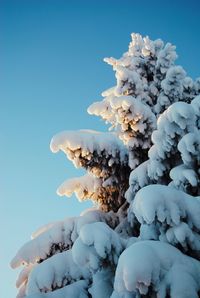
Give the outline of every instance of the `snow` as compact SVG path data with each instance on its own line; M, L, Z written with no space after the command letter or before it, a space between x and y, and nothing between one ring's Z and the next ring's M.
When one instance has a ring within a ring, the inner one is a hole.
M191 105L183 102L178 102L171 105L164 113L159 116L157 123L157 129L152 134L152 140L154 144L150 149L148 153L150 161L148 167L148 174L150 178L154 180L158 180L162 176L166 170L168 166L167 159L171 156L175 155L178 151L177 144L180 139L187 133L194 131L195 123L195 117L194 110Z
M48 230L55 225L56 222L51 222L42 226L32 233L31 238L32 239L36 238L37 237L41 234L45 232L47 230Z
M62 196L64 195L68 197L72 196L72 195L75 191L76 196L81 200L85 199L83 198L88 198L92 196L102 184L102 180L93 176L90 174L86 174L85 176L73 178L66 181L58 188L57 193L58 195Z
M60 244L60 251L63 245L64 248L71 247L73 241L77 236L73 234L74 227L75 223L75 218L67 218L66 220L55 223L55 225L50 228L37 236L37 237L29 241L18 251L16 255L13 259L11 263L12 268L16 268L22 264L28 264L37 262L41 259L46 259L50 254L51 248L54 244L58 244L58 252Z
M17 295L16 298L25 298L26 294L25 291L26 293L26 283L24 283L24 285L23 283L21 287L20 287Z
M154 42L156 43L157 41L157 45L159 49L158 56L156 64L156 68L159 69L160 69L162 74L166 73L168 69L172 66L177 57L176 51L175 53L176 48L175 46L169 43L167 43L163 48L163 44L162 40L158 40ZM158 43L159 41L159 45Z
M103 93L103 97L104 95L105 94L105 98L103 101L97 102L94 103L89 106L87 110L90 115L92 115L101 116L104 121L105 119L106 123L111 123L113 126L115 123L115 116L110 104L111 98L112 100L115 96L115 89L114 89L112 90L113 94L111 93L107 95L106 95L107 93Z
M39 293L31 294L23 298L63 298L67 297L80 298L87 298L88 296L87 289L88 285L86 281L85 280L81 280L76 282L75 282L60 289L56 290L52 292L46 293Z
M186 103L182 102L178 102L171 105L158 119L157 126L158 126L158 130L162 130L166 133L173 137L174 133L178 133L180 129L183 130L187 128L188 131L193 128L195 121L194 108L193 110L192 106Z
M29 264L29 265L23 268L18 277L16 283L16 287L19 288L24 284L26 284L28 279L29 273L30 273L34 266L33 264Z
M176 99L178 100L182 99L183 89L183 80L185 79L186 73L182 67L180 66L173 66L167 71L166 78L162 81L161 85L165 94L169 96L172 96L174 101L174 98L178 98Z
M113 288L113 274L112 270L108 269L101 269L103 270L98 270L97 272L93 274L93 282L91 288L89 289L89 293L93 296L91 297L100 298L106 298L111 296Z
M80 167L81 165L79 158L79 156L89 160L92 158L92 154L96 151L99 156L104 152L105 152L107 156L111 156L111 157L115 158L119 152L120 162L124 163L127 158L127 150L114 133L103 133L95 131L89 130L81 130L79 131L65 131L60 133L56 135L52 138L50 146L51 150L55 153L61 150L66 154L69 159L73 161L76 167Z
M142 295L147 294L151 285L154 291L158 291L157 297L166 297L166 293L170 288L170 297L175 298L180 298L199 297L197 292L199 289L198 280L200 277L200 271L199 262L183 254L176 248L168 244L157 241L140 241L130 246L121 254L116 271L114 286L115 291L111 297L128 297L131 293L133 298L138 292ZM182 283L183 279L185 283L183 287Z
M136 195L129 208L129 213L133 213L142 225L140 231L140 239L158 239L162 241L168 242L174 245L178 243L187 251L189 247L195 250L200 250L200 234L197 232L200 228L200 220L199 216L200 212L200 204L199 197L193 197L179 190L177 190L169 186L159 185L150 185L141 189ZM144 228L143 225L148 225L150 228ZM153 233L153 235L149 235L149 233Z
M91 130L65 131L53 136L50 146L53 153L63 151L76 167L86 169L86 175L67 180L58 188L57 193L61 196L71 196L74 192L79 200L91 199L97 207L86 210L78 217L74 217L47 224L33 233L32 238L17 253L10 264L13 268L23 266L15 285L19 288L18 298L62 298L69 297L120 298L147 297L198 298L200 291L200 195L199 185L200 176L200 78L195 81L187 75L183 68L174 64L177 55L174 46L159 39L154 41L133 32L128 50L119 60L112 57L104 59L115 71L116 85L103 92L101 101L93 103L88 109L89 114L98 115L111 125L110 129L115 132L100 132Z
M197 122L197 126L199 130L200 128L200 95L196 96L191 102L192 108L193 106L195 113Z
M53 137L51 144L51 148L55 153L59 150L64 151L68 158L73 162L76 167L82 167L87 170L88 174L81 178L74 178L64 182L58 189L58 194L70 196L74 191L80 200L81 200L90 198L94 203L98 205L101 210L109 211L114 207L115 210L122 202L124 198L120 196L122 189L124 192L124 184L127 184L127 178L130 170L128 165L129 159L128 149L124 145L119 139L115 133L104 133L83 130L76 132L63 132Z
M96 222L102 222L106 221L110 226L116 225L117 219L113 212L105 213L94 208L90 208L82 213L80 217L68 218L60 222L56 222L54 226L50 223L49 229L45 230L37 235L35 238L25 244L18 252L11 262L11 266L15 268L21 265L25 265L21 272L17 281L17 286L20 287L19 291L18 298L23 298L26 290L27 292L27 280L29 283L28 287L36 289L38 284L37 278L44 284L44 288L50 290L50 285L53 279L56 284L59 284L59 276L63 275L63 270L67 270L70 263L66 265L72 258L69 253L70 249L75 241L78 237L80 232L84 225ZM69 281L73 271L71 270L69 274ZM61 268L60 262L67 266L62 267ZM52 252L52 246L57 248ZM38 264L39 260L44 260L43 262ZM51 296L40 296L43 297L55 297L48 294ZM57 282L54 278L58 275ZM70 289L66 289L63 293L67 292ZM49 274L51 269L52 274ZM60 295L63 295L61 290ZM65 297L64 295L59 297ZM47 275L46 272L49 272Z
M66 286L69 282L73 281L77 281L81 279L89 279L90 275L87 269L77 266L74 262L72 257L71 250L57 254L46 260L40 264L36 265L30 274L28 284L27 282L27 287L26 291L27 295L35 294L41 292L50 292L54 288L58 287L58 288Z
M95 222L97 223L88 224L82 227L80 231L79 237L74 244L72 251L73 257L75 262L80 266L85 266L91 268L95 271L99 268L100 263L107 258L112 263L116 264L119 256L125 246L125 242L123 242L116 232L115 232L109 227L105 223Z
M178 166L173 168L170 172L170 177L173 181L174 182L169 184L172 186L173 185L178 189L182 189L180 190L186 191L186 186L189 184L194 187L198 185L199 180L197 175L195 171L182 164Z
M92 209L86 212L81 216L77 217L67 218L63 221L57 222L47 230L46 230L33 239L29 241L18 251L16 255L11 262L12 268L16 268L23 264L32 264L39 261L39 260L48 258L50 256L51 252L52 245L57 245L57 252L71 248L72 244L76 240L81 229L85 224L98 221L102 221L106 220L106 215L102 212L98 210ZM108 222L109 220L109 214L108 216Z
M113 126L116 126L116 131L119 137L129 149L133 150L136 148L149 148L151 144L151 135L156 126L156 119L149 106L143 103L138 99L131 96L117 96L119 97L109 95L106 100L101 103L95 103L89 108L89 112L98 115L103 115L103 118L112 119ZM134 168L139 162L138 158L133 154L132 158L129 158L129 164L131 168ZM112 110L112 115L111 117L110 110ZM107 113L109 114L107 118Z
M90 113L98 115L103 115L103 118L112 119L112 124L118 127L117 131L119 135L122 140L126 145L134 147L134 146L138 147L139 145L147 148L149 146L148 139L152 131L155 127L156 120L154 115L149 107L145 105L139 100L130 96L122 96L116 97L110 96L108 102L108 98L101 103L96 103L92 105L89 109ZM143 137L143 143L137 138L141 133ZM112 110L112 114L111 116L110 110Z
M178 150L180 151L182 160L183 160L183 163L188 166L191 167L197 162L198 165L200 162L200 132L199 130L195 130L195 132L189 133L183 136L183 137L178 144Z
M142 35L133 33L132 36L132 40L129 46L129 50L119 59L112 58L105 58L104 61L111 65L116 74L117 85L102 93L104 100L93 104L88 108L89 114L100 116L107 122L111 123L115 127L118 125L118 120L112 105L120 97L126 95L131 95L131 97L136 98L143 103L152 106L154 105L155 97L159 97L159 91L161 86L158 83L158 78L162 77L163 78L168 69L172 66L177 56L175 51L175 47L169 43L165 45L160 39L153 41L150 40L148 36L142 38ZM160 103L155 105L156 109L152 108L156 114L162 112L162 108L161 105L167 107L170 105L169 99L167 103ZM155 78L155 82L148 80L148 73L151 73ZM169 80L172 77L170 73L168 74ZM145 69L144 65L148 67ZM162 94L163 90L160 91Z
M154 221L156 217L161 222L167 221L168 224L173 226L179 224L183 218L187 218L187 221L191 223L195 227L198 229L200 228L200 219L198 215L200 211L200 204L198 200L194 197L187 194L183 192L164 185L149 185L140 190L136 195L131 207L132 210L142 224L144 222L150 224Z
M147 172L147 168L149 161L145 161L132 171L129 177L129 187L125 194L126 200L130 203L134 198L134 197L138 190L147 185L148 185L148 181L149 181Z
M156 119L154 114L152 113L150 108L146 105L142 104L139 100L130 96L121 96L111 101L111 106L115 113L117 123L120 124L119 136L127 146L132 147L138 147L147 148L150 146L149 142L149 138L152 132L155 128ZM141 134L141 139L139 138Z

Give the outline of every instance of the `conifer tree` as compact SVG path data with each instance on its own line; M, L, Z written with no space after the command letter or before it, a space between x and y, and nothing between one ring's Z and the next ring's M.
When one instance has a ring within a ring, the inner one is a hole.
M194 80L188 76L182 67L174 64L177 56L174 46L159 39L154 41L137 34L132 34L128 50L120 59L106 58L105 61L113 67L117 81L115 86L102 93L103 99L92 104L88 109L89 114L100 116L106 123L110 123L112 131L105 133L86 130L62 132L52 138L51 147L52 152L63 151L76 167L83 167L87 172L84 176L72 178L64 182L58 189L58 194L69 196L75 193L79 200L91 199L95 206L76 217L70 218L44 226L32 235L32 239L21 248L11 262L13 268L23 266L16 284L19 289L18 298L49 298L82 297L107 298L148 297L197 298L200 294L200 159L200 79Z

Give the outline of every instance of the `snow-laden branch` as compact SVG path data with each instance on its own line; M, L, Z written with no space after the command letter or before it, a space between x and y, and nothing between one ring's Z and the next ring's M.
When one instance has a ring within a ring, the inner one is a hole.
M80 199L91 197L99 205L102 210L108 211L112 209L115 211L125 202L124 194L128 187L128 177L130 172L130 168L128 164L128 150L124 145L117 137L115 133L102 133L91 131L81 131L77 132L64 132L57 135L51 140L51 147L52 151L56 152L60 150L64 151L68 158L72 160L77 167L85 167L90 174L80 178L75 178L63 183L58 191L60 195L65 194L70 195L75 191Z
M64 195L68 197L72 196L73 193L75 193L76 197L81 201L88 199L90 199L96 204L104 211L114 210L119 209L117 208L123 204L124 198L122 194L122 190L124 193L126 189L121 188L123 185L118 186L118 180L116 176L112 176L105 180L96 177L89 173L83 176L74 178L67 180L59 187L57 191L58 195L62 196Z
M67 218L64 220L56 223L48 229L38 235L34 238L28 242L18 251L16 255L11 262L11 266L14 268L24 264L31 264L35 263L40 262L50 257L54 254L60 252L70 249L77 238L80 232L80 228L89 223L101 221L106 222L112 226L116 218L108 213L104 213L99 210L91 209L86 212L81 216L77 217Z
M143 188L137 193L129 208L129 212L134 214L141 224L140 234L140 238L145 239L158 239L169 243L175 246L179 244L182 248L186 252L190 249L191 254L195 254L196 257L200 258L198 251L200 250L200 216L199 218L200 210L200 197L193 197L179 190L173 189L172 187L160 185L151 185Z
M160 297L162 298L167 297L167 293L172 298L187 298L189 297L198 298L200 272L200 263L194 259L184 255L176 248L168 244L157 241L141 241L132 245L123 252L120 256L116 272L114 284L114 291L111 297L113 298L132 297L140 297L140 295L147 295L147 297Z
M86 175L79 177L72 178L67 180L60 185L57 191L57 195L71 197L73 193L75 193L78 199L82 201L83 200L87 198L92 198L98 190L102 185L102 179L96 177L90 174L86 174Z
M95 222L97 223L88 224L83 227L80 232L79 237L74 244L72 251L73 257L76 263L81 266L85 266L89 268L94 271L98 270L99 266L103 266L104 263L108 262L115 265L117 264L118 259L126 244L126 241L119 237L119 235L115 232L107 225L105 223Z
M67 297L80 298L88 298L88 293L87 289L88 285L86 281L85 280L81 280L76 282L75 282L60 289L56 290L52 292L45 293L37 292L37 293L19 297L20 298L63 298Z
M177 145L181 138L187 133L194 131L195 125L195 115L194 110L190 104L185 103L181 102L173 103L158 119L157 124L157 130L154 131L152 135L152 140L154 144L149 151L149 156L150 162L148 166L148 173L151 179L157 181L168 172L173 167L180 163L180 155L178 151ZM170 165L170 160L173 161L173 165Z
M54 136L51 142L51 148L53 152L63 151L76 167L83 167L87 172L85 176L73 178L64 182L58 189L58 194L69 196L75 193L80 200L90 199L98 205L98 209L93 208L77 217L45 225L34 233L31 241L27 242L18 252L11 263L12 267L24 265L16 284L19 289L18 298L63 298L67 297L80 298L90 297L99 298L131 298L148 297L197 298L200 294L200 246L200 199L199 195L200 169L200 78L195 81L187 75L183 68L174 64L177 55L174 46L159 39L154 41L137 34L132 34L128 51L118 59L106 57L105 61L112 66L116 77L116 85L102 93L103 100L92 104L88 109L89 113L99 116L109 123L114 132L104 133L86 130L63 132Z
M126 166L128 162L128 152L126 148L123 144L117 137L114 133L101 133L96 131L83 130L79 131L68 131L60 133L54 136L52 140L50 146L52 151L55 152L62 150L67 156L73 162L76 167L83 167L87 169L91 172L98 177L108 175L113 169L114 165L118 165L121 164Z
M84 279L89 281L90 277L90 273L86 268L80 267L74 263L71 252L71 250L69 250L55 255L41 263L36 265L29 275L26 291L27 296L29 297L29 295L44 292L44 293L54 291L60 288L62 288L77 281Z
M110 297L113 288L113 284L115 269L120 255L125 248L127 243L127 241L122 238L108 226L104 223L97 222L92 224L85 225L81 230L78 238L75 242L72 250L72 254L75 262L80 266L86 268L91 272L92 280L91 287L88 291L93 295L91 296L97 298L106 297Z

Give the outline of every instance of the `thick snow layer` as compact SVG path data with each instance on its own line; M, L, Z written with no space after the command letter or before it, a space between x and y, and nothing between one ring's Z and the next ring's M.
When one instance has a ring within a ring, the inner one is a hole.
M150 147L151 143L151 135L156 126L156 118L154 114L151 110L149 106L142 102L140 98L135 98L132 96L113 96L109 95L103 102L95 103L89 108L89 112L97 115L101 115L105 120L113 119L110 121L115 128L117 133L120 138L132 151L132 155L129 159L129 164L131 168L135 168L135 167L140 161L138 157L134 153L134 149L138 148L141 149L146 149Z
M175 155L178 151L177 145L179 140L186 134L194 131L195 127L195 115L194 110L191 105L183 102L178 102L173 104L158 118L157 125L157 130L154 131L152 135L152 140L154 144L150 149L148 154L150 161L148 167L148 174L152 180L153 179L158 180L168 168L170 164L166 160Z
M172 137L175 133L179 133L180 129L183 130L187 129L189 131L194 128L195 121L195 117L194 110L191 105L188 104L183 102L178 102L173 104L158 118L158 122L157 124L158 130L161 130Z
M134 197L138 190L147 185L148 185L149 179L147 172L147 168L149 161L145 161L132 171L129 177L129 187L125 195L126 198L129 203L134 199Z
M88 109L88 113L102 117L109 124L115 133L103 133L91 130L65 131L54 136L50 145L53 152L63 151L76 167L82 167L88 171L86 175L65 181L58 189L58 194L69 196L74 192L80 200L89 198L107 212L92 209L82 213L80 217L70 218L43 226L32 235L32 240L26 243L18 252L11 263L12 267L24 265L16 284L19 289L18 298L82 298L91 296L95 298L120 298L147 297L198 298L200 291L200 262L185 255L190 255L200 261L200 197L194 196L199 194L200 156L200 96L200 79L193 81L180 66L175 66L174 62L177 56L174 45L164 44L160 39L153 41L138 34L131 34L132 39L127 52L119 59L108 58L104 60L113 67L116 79L116 85L102 93L103 100L92 104Z
M181 100L183 101L187 101L187 94L184 94L185 86L190 83L191 85L191 81L194 82L192 80L188 80L187 80L185 72L181 66L172 66L167 70L166 75L166 76L161 82L161 91L159 95L158 94L157 102L155 106L155 112L159 113L163 111L171 105L171 104Z
M153 43L156 43L157 41L157 47L160 49L158 53L158 58L156 63L156 67L158 70L159 68L162 74L166 73L168 69L172 66L174 62L177 57L176 51L175 53L176 48L175 46L169 43L167 43L163 48L163 43L161 40L158 40ZM159 45L158 46L158 41L159 41Z
M19 288L24 284L26 284L28 279L28 277L31 271L35 265L31 264L28 264L30 265L24 267L20 273L17 279L16 283L16 287Z
M95 177L90 174L87 174L81 177L78 177L67 180L59 187L57 191L58 195L62 196L64 195L68 197L73 196L71 195L75 192L76 195L78 199L82 200L85 198L90 198L95 192L98 188L102 186L102 180L99 178Z
M104 59L104 61L113 66L120 64L128 67L131 64L138 66L136 63L140 62L151 56L157 55L157 60L155 65L156 69L160 69L161 73L165 73L169 67L173 64L177 56L175 50L177 48L169 43L168 42L165 46L162 40L158 39L154 41L150 40L148 36L143 38L140 34L136 33L132 33L131 36L132 39L129 45L129 49L120 59L108 58Z
M74 262L72 257L71 250L55 255L41 263L35 266L31 273L30 273L26 291L27 295L35 294L41 292L49 292L53 289L60 288L79 280L82 279L88 280L90 277L89 271L85 268L77 266Z
M194 109L196 117L197 125L198 129L200 129L200 95L196 96L191 102L191 104Z
M68 297L79 298L87 298L88 296L87 288L88 286L87 282L85 280L82 280L75 282L60 289L56 290L52 292L46 293L39 293L31 294L21 298L64 298Z
M153 109L157 113L161 112L171 104L170 100L167 102L158 101L156 104L155 96L159 98L159 91L161 88L161 93L164 93L160 85L159 80L163 80L168 70L173 65L176 58L175 46L168 43L166 45L160 40L151 41L148 36L142 38L142 36L138 34L132 34L132 40L129 46L129 50L119 59L109 58L103 59L109 64L113 66L113 69L116 73L117 85L112 94L118 96L131 94L129 95L137 96L151 106L156 105ZM172 85L171 90L174 86L173 85L175 78L173 73L169 73L168 76L168 85Z
M113 89L113 95L112 93L107 95L105 94L106 97L105 98L103 101L96 102L90 105L87 110L90 115L102 116L101 117L107 122L105 123L110 123L114 125L115 123L115 116L110 104L110 102L114 97L115 99L114 90L116 89Z
M183 89L183 81L186 75L186 73L181 66L173 66L167 71L166 78L162 81L161 85L165 94L172 97L175 101L182 99ZM177 99L177 100L174 99L178 98Z
M151 185L145 187L138 192L135 197L129 208L129 212L135 216L142 225L149 225L149 229L141 227L141 233L140 237L143 239L159 239L170 243L174 245L178 243L182 245L183 248L187 250L187 245L194 250L200 250L200 236L198 232L200 228L200 204L199 197L194 197L168 186L158 185ZM149 236L150 229L157 237ZM155 232L151 230L155 228Z
M149 138L152 132L156 126L156 119L150 108L137 99L130 96L121 96L111 101L111 106L115 112L117 122L120 126L119 136L123 141L126 144L130 147L137 147L148 148L150 144L149 143Z
M20 287L18 292L16 298L26 298L26 292L25 294L26 290L26 283L23 283L21 287Z
M80 156L86 159L91 159L94 152L101 156L103 151L107 156L110 156L116 158L117 154L119 154L119 162L123 163L127 161L127 150L123 144L116 136L114 133L103 133L95 131L89 130L82 130L78 131L68 131L62 132L54 136L51 142L50 147L53 152L57 152L60 150L64 151L64 152L70 160L72 160L77 167L81 166L79 159Z
M146 295L150 289L150 285L154 291L158 292L156 297L165 298L168 290L171 298L192 298L190 297L198 298L200 271L200 263L194 259L184 255L176 248L168 244L157 241L141 241L132 245L121 254L116 271L114 286L114 292L111 298L128 297L138 297L134 295L139 292L142 295ZM182 282L184 279L184 285Z
M200 216L199 218L200 210L200 204L198 199L183 192L172 188L168 186L160 185L149 185L140 190L136 195L131 207L132 210L138 219L142 223L146 223L150 224L156 219L161 222L167 221L170 226L177 225L184 219L182 218L187 218L188 223L200 230Z
M97 223L88 224L82 227L80 231L79 238L75 242L73 246L72 253L75 262L80 266L86 266L94 271L98 270L101 263L106 260L116 265L119 257L125 246L126 242L120 238L116 232L115 232L108 226L104 223L96 222Z
M187 166L183 164L173 168L170 172L170 177L173 181L174 182L169 184L172 186L173 185L178 189L185 191L187 191L187 186L190 185L194 187L197 187L199 180L196 172L192 169L187 167Z
M183 160L183 163L189 167L191 167L195 166L195 164L199 165L200 163L200 130L195 130L194 132L184 135L183 137L178 144L178 150L180 151L182 160Z
M132 34L132 40L129 46L129 50L120 59L110 58L105 58L104 61L111 65L116 74L117 85L109 89L102 93L104 100L92 104L88 109L89 114L93 114L102 117L105 121L110 123L114 126L118 125L123 117L123 112L126 112L127 107L123 105L119 111L118 115L116 115L116 109L114 105L118 100L121 97L129 95L133 98L137 99L142 103L152 106L156 106L152 108L156 114L162 112L164 108L167 108L172 102L167 97L159 81L160 79L162 81L166 74L168 69L173 65L176 58L175 46L168 43L166 45L160 40L151 41L148 36L142 38L141 34ZM166 82L163 87L165 87L166 93L170 87L175 93L177 88L184 88L173 81L177 78L180 72L180 66L173 69L175 70L168 73ZM167 101L162 99L157 104L156 100L160 93L164 95L160 98L167 98ZM131 110L127 116L127 120L131 115L132 111ZM173 76L176 71L177 76ZM124 122L122 126L127 125ZM132 114L132 118L136 117Z
M106 220L106 214L98 210L92 209L87 212L85 212L82 216L70 218L67 218L63 221L58 222L53 226L41 233L36 237L28 242L18 251L16 255L11 262L11 267L15 268L23 264L28 264L37 262L41 259L45 259L50 257L52 246L57 246L57 252L71 248L72 244L77 238L79 234L80 230L85 224L93 222L102 221ZM56 251L52 252L52 253L56 254ZM109 213L108 215L108 221L109 219Z
M35 231L32 233L31 238L32 239L36 238L37 237L41 234L45 232L47 230L48 230L56 224L56 222L51 222L49 223L44 225L40 227Z
M91 288L89 289L89 293L95 298L107 298L111 296L113 289L113 280L114 276L113 275L113 271L110 269L102 269L93 274L93 279Z
M156 124L156 119L150 108L146 105L142 103L140 99L135 98L131 96L114 96L109 95L104 101L95 103L90 106L88 110L90 114L100 115L102 118L111 123L115 127L117 132L119 136L125 144L131 147L140 147L148 148L150 143L150 136ZM140 139L143 138L143 140Z
M180 224L170 228L167 230L165 235L161 235L159 238L162 242L162 240L170 243L174 245L181 244L181 245L186 252L188 251L188 247L197 252L196 255L197 256L199 260L198 252L200 249L200 237L199 233L194 231L190 225L184 222L180 223Z
M118 219L113 212L105 213L99 210L91 209L84 211L78 218L69 218L61 222L57 222L54 226L50 225L49 229L45 230L37 235L20 249L10 264L14 268L21 265L25 265L17 280L17 287L20 287L18 295L18 298L23 298L27 289L27 282L32 285L33 285L32 281L36 280L38 276L42 283L44 281L42 276L48 271L52 270L52 275L48 273L46 278L49 280L49 285L52 281L52 276L55 277L57 263L62 262L64 263L63 256L65 256L64 251L62 256L61 252L67 249L66 255L79 234L84 225L96 222L102 222L106 221L110 226L115 226ZM40 260L45 260L38 265L37 262ZM64 271L59 271L58 274L62 275ZM56 279L56 286L60 282ZM46 282L44 288L47 287ZM61 257L56 257L58 255ZM72 258L71 256L67 258ZM66 271L67 273L67 266Z
M82 177L78 177L70 179L66 181L59 187L57 191L58 195L62 196L64 195L70 197L74 192L76 196L80 201L90 199L96 205L98 205L101 210L108 211L113 208L114 204L116 208L120 206L123 199L120 194L120 187L123 188L123 182L125 178L122 173L125 172L120 173L116 170L116 175L122 175L118 177L113 175L105 179L93 176L90 172ZM123 181L119 179L123 176ZM128 176L127 172L125 176ZM118 180L118 179L120 180L120 185Z
M75 229L74 230L75 222L75 218L68 218L65 220L57 223L49 229L40 234L35 238L26 243L18 252L11 262L11 267L15 268L23 264L28 264L37 262L41 259L46 259L51 254L51 250L52 246L56 244L56 245L60 246L60 250L62 250L62 246L70 248L73 240L77 239L77 234L73 233ZM58 249L59 252L59 246Z

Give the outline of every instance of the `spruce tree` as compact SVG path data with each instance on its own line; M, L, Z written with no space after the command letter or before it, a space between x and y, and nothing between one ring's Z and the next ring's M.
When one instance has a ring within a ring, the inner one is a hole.
M92 104L88 109L89 114L100 116L106 123L111 125L110 132L104 133L90 130L66 131L54 136L51 142L51 148L53 152L63 151L76 167L84 168L87 174L67 180L58 188L58 194L69 196L75 193L79 200L91 199L95 206L85 211L81 216L69 218L62 221L49 224L34 233L33 237L17 253L11 263L13 268L24 266L16 283L19 290L18 298L46 298L85 297L104 298L153 297L194 298L200 296L200 140L200 79L194 80L188 76L182 67L174 64L177 56L174 46L159 39L154 41L137 34L132 34L128 50L120 59L106 58L105 61L112 66L116 77L116 85L102 93L103 99Z

